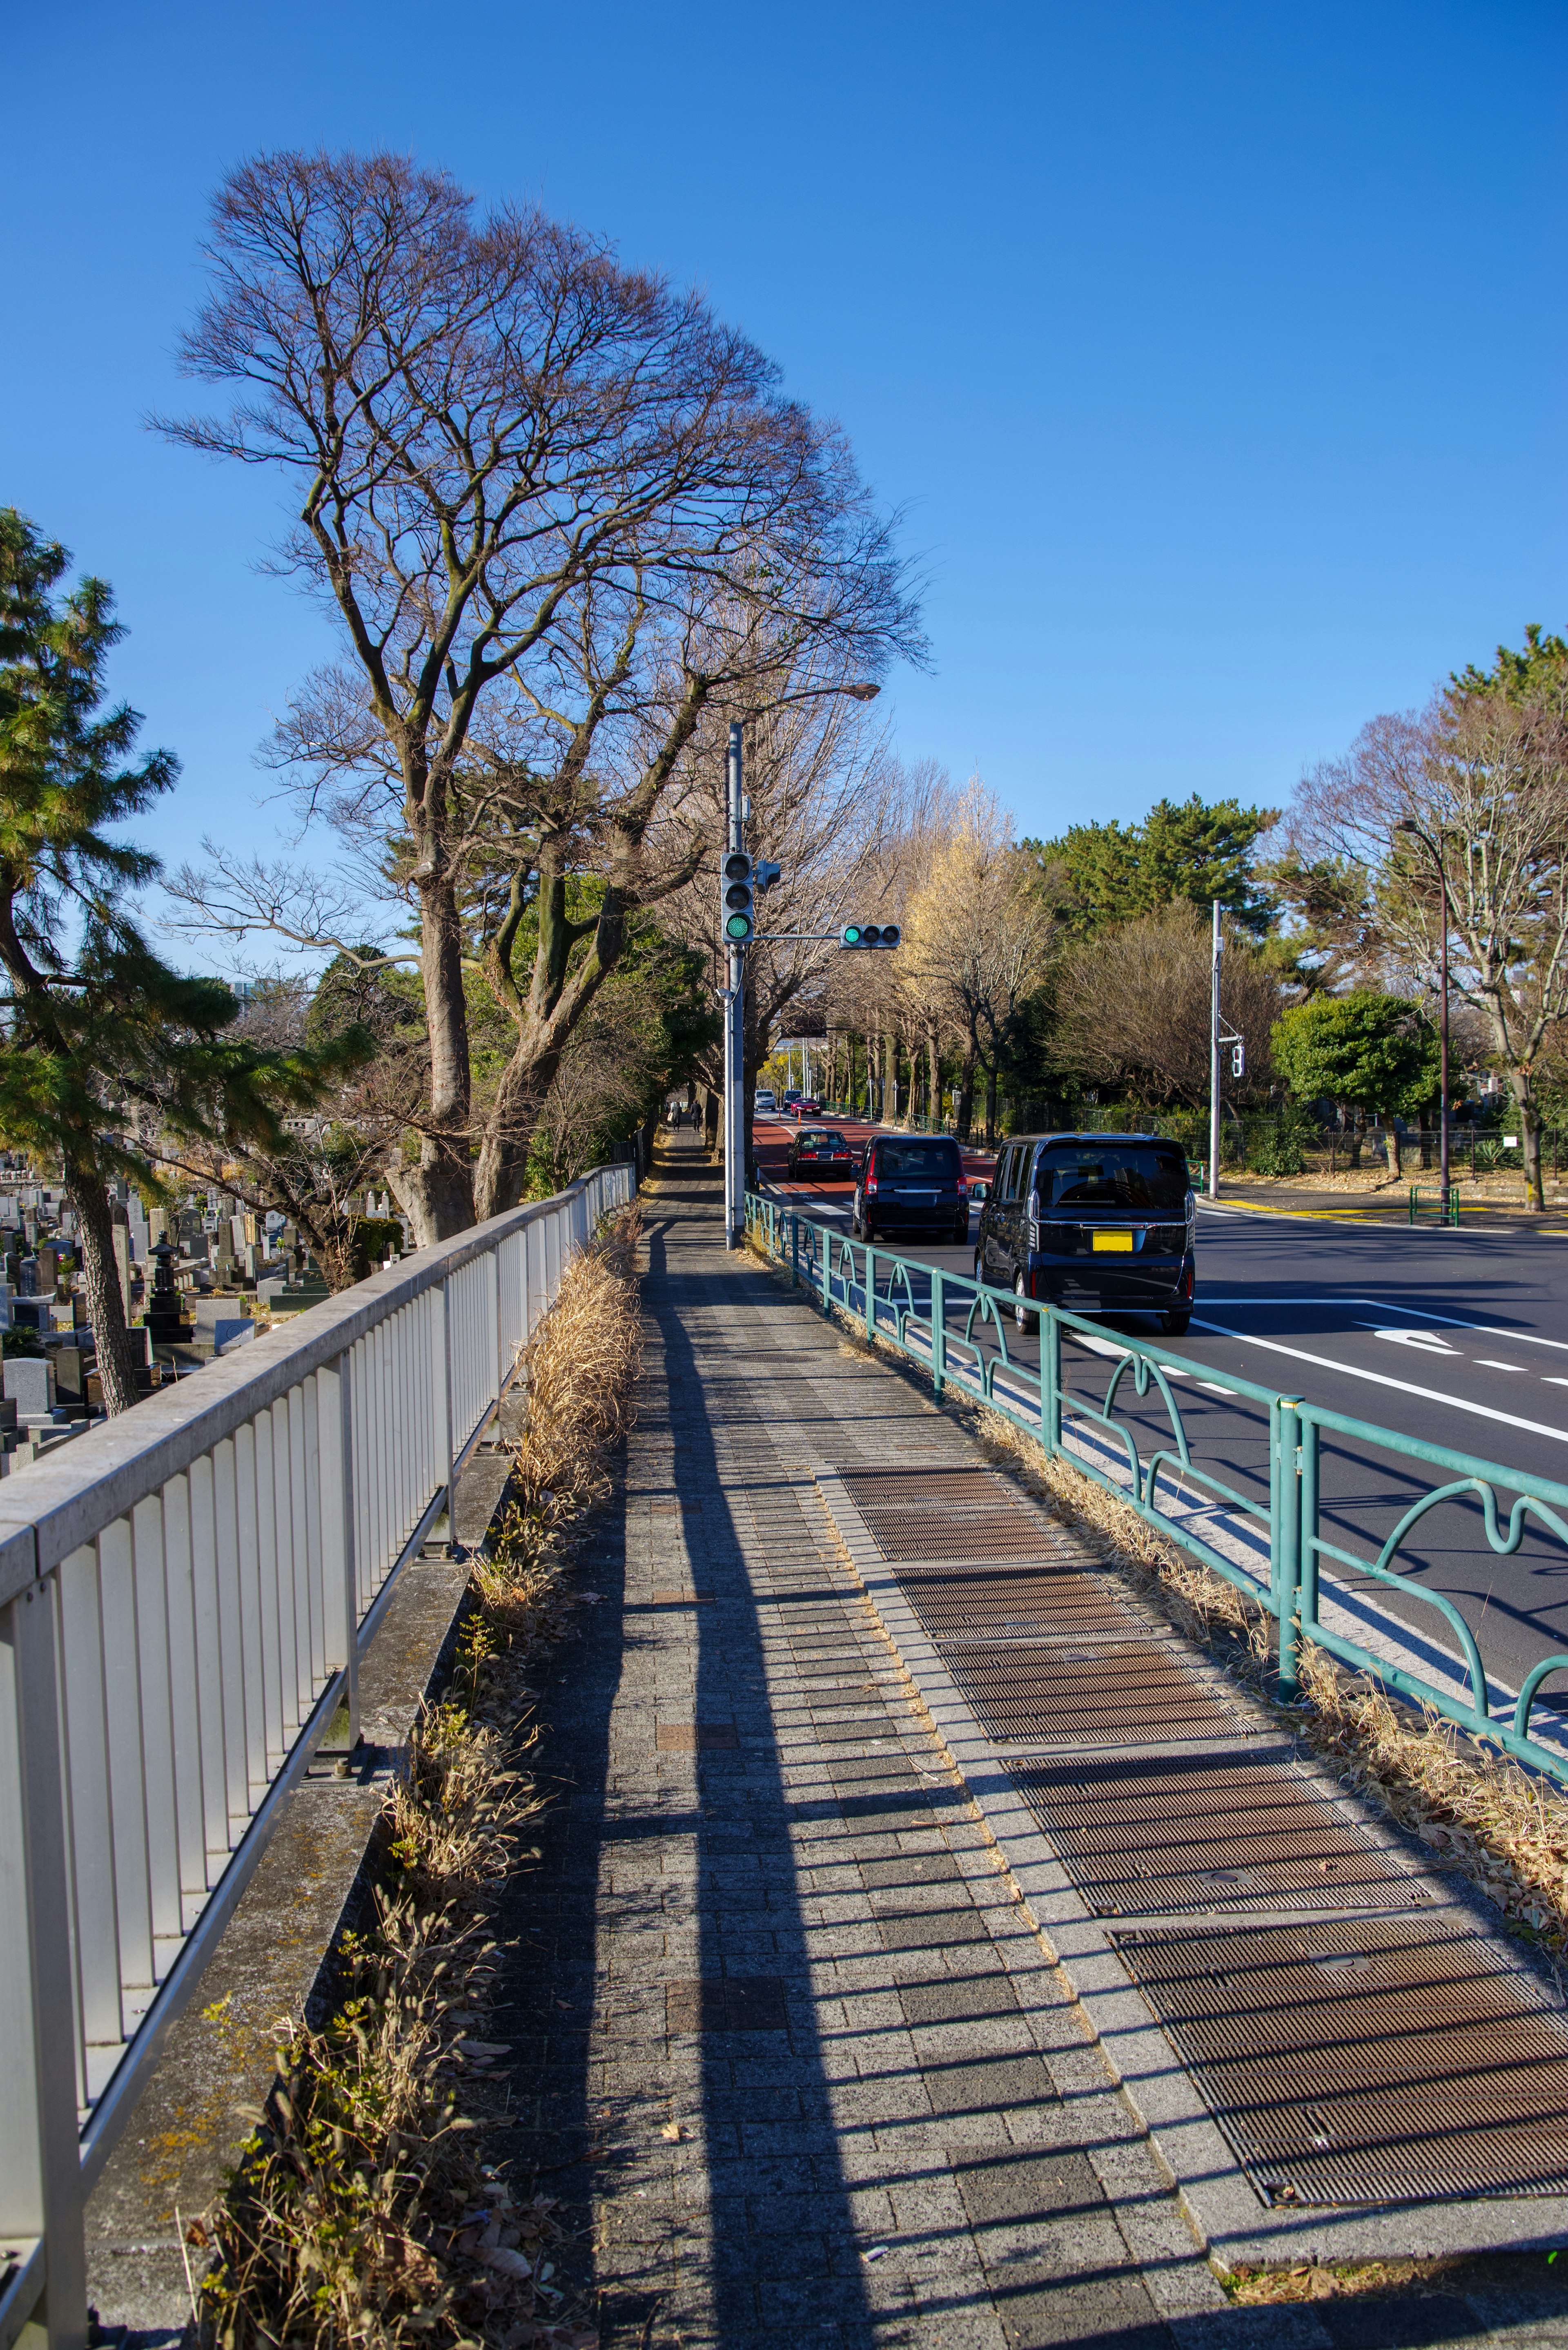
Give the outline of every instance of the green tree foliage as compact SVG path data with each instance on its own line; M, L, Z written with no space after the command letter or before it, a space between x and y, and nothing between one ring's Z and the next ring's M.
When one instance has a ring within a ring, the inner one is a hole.
M1435 1099L1438 1084L1438 1043L1436 1030L1419 1005L1407 999L1363 987L1337 995L1319 995L1289 1009L1274 1025L1271 1038L1275 1066L1292 1094L1303 1102L1326 1098L1357 1110L1410 1114Z
M1022 844L1033 853L1065 927L1085 936L1181 900L1207 910L1216 898L1240 925L1262 936L1274 919L1275 900L1258 885L1255 846L1278 819L1278 810L1243 806L1233 797L1207 806L1196 794L1185 804L1160 799L1141 823L1124 827L1117 820L1071 827L1058 840Z
M240 1007L222 982L179 975L153 952L125 906L125 891L157 873L156 858L110 836L174 783L179 766L167 750L130 762L140 716L122 702L100 715L107 656L121 634L107 584L90 577L56 601L69 556L11 508L0 521L0 1139L46 1165L58 1165L80 1230L87 1295L107 1409L120 1411L137 1399L135 1374L113 1252L107 1182L120 1174L155 1195L161 1189L154 1146L165 1130L182 1138L278 1132L278 1109L314 1099L322 1076L311 1055L265 1053L227 1035Z
M1472 663L1451 677L1451 698L1499 697L1521 707L1549 711L1558 716L1568 714L1568 641L1560 636L1545 634L1538 622L1526 625L1524 647L1520 650L1499 646L1491 670L1483 671Z

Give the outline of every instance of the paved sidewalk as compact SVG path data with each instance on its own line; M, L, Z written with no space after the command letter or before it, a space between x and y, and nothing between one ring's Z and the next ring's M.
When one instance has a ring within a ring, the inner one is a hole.
M559 2198L584 2237L558 2282L592 2272L605 2350L666 2345L912 2344L1005 2350L1070 2342L1114 2350L1307 2350L1452 2341L1568 2342L1568 2331L1538 2304L1455 2299L1233 2309L1199 2253L1154 2158L928 1726L836 1544L812 1465L975 1461L969 1439L915 1387L850 1347L748 1258L721 1250L716 1182L692 1151L649 1195L648 1356L620 1504L606 1511L582 1638L558 1650L542 1696L542 1767L556 1795L537 1873L521 1880L505 1925L517 1943L493 2028L512 2046L514 2172Z

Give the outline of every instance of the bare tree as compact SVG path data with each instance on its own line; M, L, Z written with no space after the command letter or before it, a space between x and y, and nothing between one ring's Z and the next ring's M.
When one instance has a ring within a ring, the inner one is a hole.
M1560 711L1489 692L1449 689L1420 713L1380 716L1366 726L1344 759L1319 766L1301 785L1291 818L1293 835L1307 852L1355 860L1372 874L1377 924L1388 952L1435 982L1444 926L1448 927L1450 986L1486 1020L1494 1066L1506 1072L1518 1107L1531 1201L1543 1207L1536 1067L1568 1014L1568 723Z
M213 289L182 350L192 374L239 389L230 413L166 425L186 445L282 471L301 501L284 559L336 608L349 666L317 679L296 705L279 743L306 811L326 813L358 841L391 839L388 882L417 910L431 1073L416 1162L386 1167L423 1241L452 1232L515 1199L533 1124L569 1033L623 951L627 912L684 878L649 860L649 827L713 695L790 646L830 645L860 672L916 644L912 608L840 437L779 396L771 365L698 299L618 265L607 248L535 213L504 209L480 222L454 182L397 158L281 154L246 164L221 190L209 249ZM463 975L466 903L477 884L495 915L476 952L517 1039L473 1152L473 1094ZM585 858L604 886L593 920L566 912L567 876ZM285 933L307 930L292 900L274 914Z
M1035 862L1013 847L1012 817L976 777L959 798L950 835L936 848L924 881L906 909L905 941L910 981L961 1035L962 1054L959 1126L967 1134L971 1121L975 1062L985 1069L987 1136L995 1132L998 1062L1012 1023L1023 999L1042 980L1055 936L1055 923L1037 881Z
M1192 907L1178 901L1116 929L1074 943L1063 953L1055 972L1055 1048L1063 1063L1096 1084L1123 1087L1149 1104L1194 1106L1206 1099L1210 1080L1210 934L1209 926ZM1268 1036L1281 1009L1280 982L1249 933L1227 927L1222 1005L1225 1020L1245 1038L1248 1092L1266 1091L1271 1066Z

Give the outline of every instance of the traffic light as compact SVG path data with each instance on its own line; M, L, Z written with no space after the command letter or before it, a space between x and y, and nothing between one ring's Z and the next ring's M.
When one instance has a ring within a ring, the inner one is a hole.
M727 946L741 947L753 939L755 926L754 918L753 860L742 851L730 852L722 861L721 872L722 935Z
M901 933L898 925L859 922L846 924L841 932L841 946L846 949L867 948L895 949L900 944Z
M1243 1043L1238 1042L1232 1046L1231 1058L1232 1076L1238 1079L1244 1074L1245 1061L1245 1047Z

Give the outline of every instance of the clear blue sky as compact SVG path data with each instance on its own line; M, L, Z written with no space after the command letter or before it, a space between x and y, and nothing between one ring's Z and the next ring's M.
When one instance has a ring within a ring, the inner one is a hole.
M197 251L208 194L227 165L265 146L387 144L450 168L484 198L533 198L707 293L780 362L791 390L839 418L928 577L932 673L898 676L884 701L901 751L984 774L1031 832L1143 809L1162 793L1273 800L1375 712L1420 700L1435 679L1537 620L1565 627L1563 449L1566 16L1559 0L1248 0L1011 5L557 5L342 0L20 8L6 22L5 363L0 370L0 492L115 585L130 631L115 680L185 764L182 785L143 836L172 859L206 830L265 847L281 822L252 754L296 681L328 648L324 618L260 565L277 517L277 485L164 447L141 427L144 411L186 401L169 355L201 287Z

